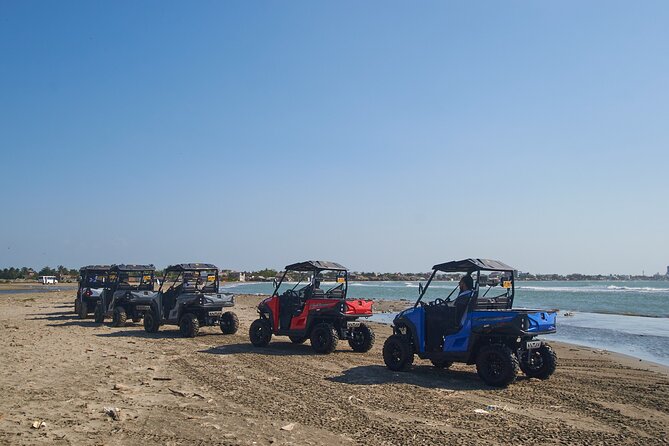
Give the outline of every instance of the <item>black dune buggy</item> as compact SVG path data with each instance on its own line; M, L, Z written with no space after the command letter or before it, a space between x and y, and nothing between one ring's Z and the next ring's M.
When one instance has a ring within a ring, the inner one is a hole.
M107 283L95 309L95 321L102 324L107 316L112 318L112 327L124 326L128 318L135 322L140 322L143 312L138 307L140 301L149 298L154 295L154 280L155 267L151 265L141 265L121 264L110 266Z
M94 311L107 283L108 272L110 265L89 265L80 268L79 273L78 286L76 298L74 304L74 312L82 319L86 318L88 314Z
M313 349L318 353L330 353L335 350L339 339L347 339L352 349L357 352L366 352L372 348L375 338L374 331L367 325L356 320L361 317L372 316L372 300L347 299L348 271L344 266L333 262L321 261L305 261L287 266L271 297L264 300L258 306L259 319L252 323L249 334L252 345L260 347L265 346L270 342L272 335L285 335L294 343L302 343L309 338ZM288 275L292 275L295 282L287 281Z
M185 337L196 337L201 327L218 325L224 334L233 334L238 330L239 322L237 315L231 311L223 311L224 308L234 306L234 294L219 292L219 270L215 265L200 263L185 263L170 266L165 269L163 278L158 292L147 299L139 299L137 308L144 313L144 327L147 332L154 333L158 331L161 325L178 325L181 333Z

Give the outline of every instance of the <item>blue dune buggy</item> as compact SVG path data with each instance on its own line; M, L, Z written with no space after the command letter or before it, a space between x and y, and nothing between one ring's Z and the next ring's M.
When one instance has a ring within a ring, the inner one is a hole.
M556 369L557 358L553 348L535 336L556 333L556 310L512 309L515 289L513 268L499 261L483 259L467 259L434 265L432 274L425 286L419 286L419 297L414 306L399 313L393 321L393 335L386 340L383 349L383 357L388 368L395 371L406 371L411 367L415 354L424 359L429 359L436 368L447 368L456 362L476 365L478 375L486 384L497 387L504 387L515 381L519 368L529 377L548 379ZM430 285L438 272L447 273L464 273L460 282L445 299L438 297L440 287ZM456 298L450 299L459 288Z

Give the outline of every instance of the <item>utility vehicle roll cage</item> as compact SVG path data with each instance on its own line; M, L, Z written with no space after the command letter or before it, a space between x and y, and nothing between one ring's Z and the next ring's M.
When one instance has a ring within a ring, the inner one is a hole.
M109 286L115 290L144 290L153 291L155 268L152 264L147 265L127 264L121 264L110 266L108 278Z
M469 306L473 309L479 299L483 299L492 288L490 283L484 295L479 297L479 290L481 271L498 272L505 273L504 279L500 284L507 291L501 295L489 299L496 299L502 297L507 297L507 309L512 308L515 292L514 268L497 260L487 259L469 259L454 261L438 264L433 266L433 271L425 286L419 285L419 296L413 308L418 306L426 293L437 272L452 273L465 273L468 275L475 273L473 293ZM448 298L457 290L459 285L457 285L446 298Z
M81 287L96 288L100 288L104 287L108 280L110 265L86 265L88 266L81 267L79 271L79 283Z
M163 292L163 287L167 286L168 282L172 283L166 288L169 290L183 285L183 290L192 291L200 291L205 292L218 293L219 287L219 271L218 267L212 264L198 263L185 263L168 266L164 271L163 278L158 292ZM205 273L204 280L201 274ZM173 277L168 280L168 275Z
M334 262L324 261L315 261L311 260L297 263L286 266L280 280L277 283L275 280L275 288L272 296L279 296L278 292L280 287L284 281L288 272L312 273L309 282L304 288L311 287L314 289L319 289L319 285L322 279L318 277L323 271L331 271L335 273L334 279L336 280L337 285L323 293L323 297L329 297L327 294L338 288L342 288L342 293L341 298L346 298L348 286L348 272L347 268L340 264ZM302 276L291 290L294 290L302 283Z

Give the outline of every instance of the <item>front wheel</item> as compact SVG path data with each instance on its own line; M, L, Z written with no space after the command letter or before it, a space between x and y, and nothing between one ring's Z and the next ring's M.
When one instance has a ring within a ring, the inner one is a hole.
M180 331L183 336L192 338L197 336L199 332L199 321L196 316L190 313L185 313L181 318L179 322Z
M256 319L251 325L249 331L249 337L252 344L257 347L264 347L268 345L270 341L272 336L272 332L269 323L262 319Z
M487 345L481 348L477 356L476 363L477 372L481 379L487 384L494 387L505 387L514 382L519 368L518 359L511 349L504 345L497 344Z
M144 315L143 319L143 323L145 331L149 333L155 333L159 331L160 324L158 319L155 315L153 311L147 311Z
M553 349L547 344L543 344L540 348L528 351L523 351L520 356L520 368L527 377L540 379L544 380L549 378L555 371L557 366L557 356Z
M383 356L386 366L393 371L407 371L412 365L414 358L414 353L410 338L406 335L394 334L387 338L383 347Z
M127 314L125 310L122 306L116 306L113 311L112 318L112 326L117 327L121 327L125 325L127 320Z
M233 334L237 332L239 328L239 320L236 314L229 311L222 314L220 321L220 328L223 334Z
M375 340L375 334L371 328L367 325L361 323L358 327L354 327L351 332L348 341L352 349L356 352L366 352L370 350L374 344Z
M330 323L320 323L313 328L310 338L312 347L315 352L321 354L329 354L335 351L339 338L335 329Z

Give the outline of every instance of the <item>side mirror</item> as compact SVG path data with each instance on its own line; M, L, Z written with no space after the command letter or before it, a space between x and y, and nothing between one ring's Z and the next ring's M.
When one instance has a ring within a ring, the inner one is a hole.
M424 287L422 283L420 281L419 283L419 296L423 294Z

